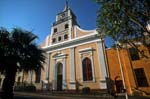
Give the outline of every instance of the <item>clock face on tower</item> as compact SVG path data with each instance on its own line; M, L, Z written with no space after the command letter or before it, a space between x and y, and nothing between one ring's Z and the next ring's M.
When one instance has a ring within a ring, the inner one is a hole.
M64 16L65 18L65 13L61 14L62 19Z
M63 13L59 15L59 20L64 18L66 15L67 14Z

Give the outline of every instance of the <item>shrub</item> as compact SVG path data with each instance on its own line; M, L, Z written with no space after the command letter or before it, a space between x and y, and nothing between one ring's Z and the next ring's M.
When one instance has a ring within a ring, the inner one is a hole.
M36 87L34 85L31 85L24 87L25 92L26 91L30 91L31 92L36 91Z
M22 91L31 92L35 92L36 91L36 87L32 84L30 85L24 85L26 86L22 85L19 85L14 87L14 91Z

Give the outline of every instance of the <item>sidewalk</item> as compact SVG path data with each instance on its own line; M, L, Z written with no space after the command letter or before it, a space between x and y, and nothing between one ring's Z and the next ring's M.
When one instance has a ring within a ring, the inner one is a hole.
M86 98L91 99L99 99L100 97L102 98L115 99L111 96L104 95L106 96L98 95L85 95L81 94L83 95L78 94L80 95L74 94L53 94L49 92L50 93L47 92L43 93L45 92L40 93L36 93L24 92L14 92L14 95L17 96L25 96L36 97L40 98L38 97L43 98L55 98L60 97L58 98L70 97L80 99L88 99Z

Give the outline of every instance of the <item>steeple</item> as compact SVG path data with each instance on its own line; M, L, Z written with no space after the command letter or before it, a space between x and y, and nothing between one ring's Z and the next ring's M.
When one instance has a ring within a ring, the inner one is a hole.
M68 2L68 0L66 0L65 6L63 11L65 11L69 9Z
M68 0L66 0L65 6L63 11L62 11L56 15L56 20L53 24L52 29L52 41L53 45L54 43L58 43L68 40L72 39L71 38L71 34L72 30L71 32L73 26L76 25L78 25L76 20L76 16L75 15L71 9L72 8L69 8L68 4Z
M55 26L62 23L69 21L71 18L71 23L73 24L69 24L71 25L69 26L78 25L76 20L76 16L75 15L69 6L68 1L69 0L66 0L64 8L64 10L57 14L56 19L56 20L53 24L53 26Z

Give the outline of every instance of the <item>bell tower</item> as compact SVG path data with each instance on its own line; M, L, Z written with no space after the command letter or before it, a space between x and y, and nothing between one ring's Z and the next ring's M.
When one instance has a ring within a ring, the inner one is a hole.
M71 39L71 30L72 26L77 25L78 25L76 20L76 16L75 15L69 7L68 5L68 1L67 0L63 11L57 14L56 16L56 20L53 24L51 29L52 33L51 31L52 35L52 44L54 44L69 40Z

